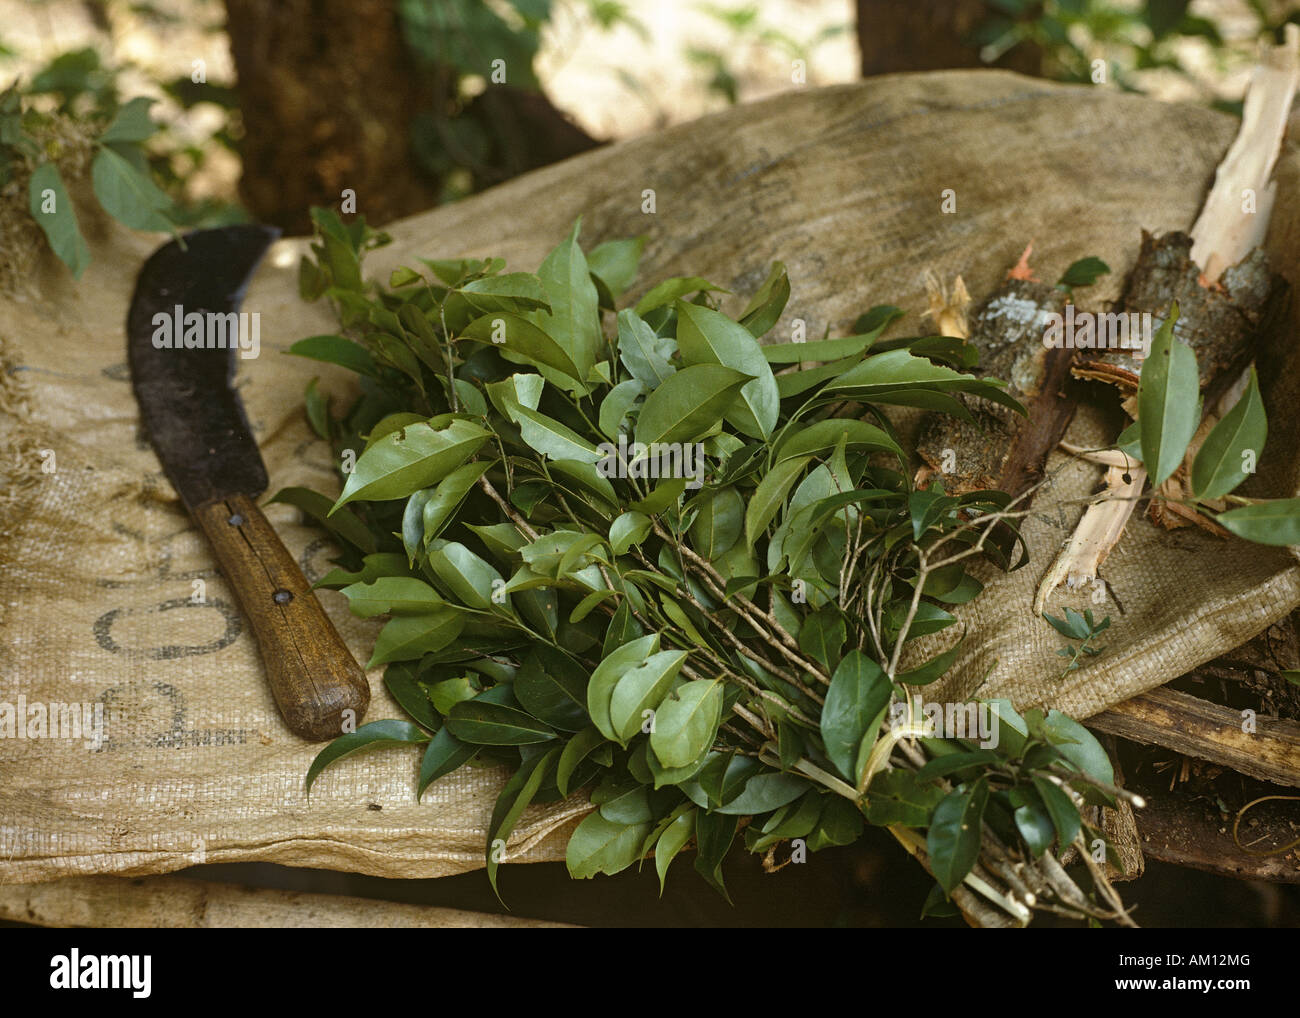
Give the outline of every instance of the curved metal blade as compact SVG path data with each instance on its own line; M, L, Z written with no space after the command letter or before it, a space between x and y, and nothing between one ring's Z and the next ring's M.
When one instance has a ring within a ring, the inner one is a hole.
M250 275L280 230L262 225L238 225L196 232L163 245L146 261L138 277L127 320L128 362L143 425L170 481L189 508L235 493L257 496L267 488L267 477L242 404L231 386L239 344L238 313Z

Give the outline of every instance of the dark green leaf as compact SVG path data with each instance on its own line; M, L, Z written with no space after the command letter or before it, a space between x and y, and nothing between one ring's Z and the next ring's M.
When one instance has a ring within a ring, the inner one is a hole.
M429 735L412 723L399 720L383 720L365 724L355 731L336 738L317 755L310 766L305 779L305 792L309 793L314 780L330 764L360 751L387 745L421 744L429 740Z
M978 857L982 832L982 820L989 793L987 781L981 778L968 790L957 790L949 794L936 806L927 835L927 847L932 871L945 892L950 894L970 871Z

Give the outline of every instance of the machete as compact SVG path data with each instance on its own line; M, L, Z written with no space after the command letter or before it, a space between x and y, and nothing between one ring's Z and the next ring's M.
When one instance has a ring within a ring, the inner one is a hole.
M249 278L279 230L259 225L239 225L195 232L163 245L146 261L138 277L127 320L128 360L142 423L166 475L212 547L223 574L252 625L274 698L289 729L312 741L328 740L356 726L368 705L370 694L366 677L312 593L302 571L255 503L268 485L267 475L241 401L232 386L240 334L235 324ZM183 335L172 336L167 322L186 323Z

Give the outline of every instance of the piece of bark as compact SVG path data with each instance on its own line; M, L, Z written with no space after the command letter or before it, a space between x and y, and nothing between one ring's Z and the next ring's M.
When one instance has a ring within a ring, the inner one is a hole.
M1258 248L1223 273L1217 286L1202 285L1201 272L1190 256L1194 240L1185 233L1173 232L1157 237L1143 231L1140 251L1118 305L1124 313L1151 313L1155 331L1176 301L1180 312L1174 327L1175 337L1188 344L1196 354L1202 391L1207 407L1216 401L1253 357L1254 339L1270 313L1271 302L1285 292L1285 283L1270 272L1266 255ZM1079 352L1073 371L1076 377L1101 380L1115 385L1125 398L1136 393L1142 362L1139 350L1109 349Z
M1161 746L1191 757L1227 766L1252 777L1280 785L1300 787L1300 723L1261 716L1254 718L1255 732L1242 732L1242 712L1163 687L1144 693L1087 719L1087 726L1143 744Z
M1007 392L1028 408L1028 419L979 397L958 396L974 417L974 424L938 413L924 421L916 452L930 469L942 478L945 488L953 494L994 488L1018 497L1041 477L1046 457L1062 437L1075 408L1075 401L1064 393L1074 350L1047 348L1042 341L1051 314L1063 314L1067 295L1049 284L1021 278L1010 278L971 315L969 340L979 351L981 373L1008 381Z

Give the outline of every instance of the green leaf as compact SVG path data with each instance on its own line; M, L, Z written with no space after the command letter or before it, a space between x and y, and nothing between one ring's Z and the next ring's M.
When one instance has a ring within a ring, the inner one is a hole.
M677 299L699 292L713 292L731 293L721 287L715 286L704 279L697 277L674 277L665 280L651 289L635 306L636 313L643 316L654 309L672 304Z
M1093 285L1101 275L1107 274L1111 271L1109 266L1099 258L1090 256L1076 261L1067 268L1057 284L1063 288L1084 287Z
M377 639L367 669L393 661L412 660L442 649L452 643L464 628L465 616L458 610L448 607L443 610L426 614L395 616L384 627Z
M524 761L503 787L497 798L488 827L485 855L487 872L493 891L499 895L497 884L497 869L510 835L519 819L540 788L556 759L558 748Z
M670 822L656 843L654 849L656 872L659 879L661 897L664 889L666 874L671 863L676 856L686 845L694 834L696 812L692 809L687 809Z
M1267 419L1259 391L1256 370L1252 364L1246 390L1232 408L1213 428L1203 443L1194 460L1191 473L1192 488L1199 499L1216 499L1232 491L1246 479L1261 455L1267 436Z
M779 319L788 302L791 290L788 275L782 262L774 262L764 283L751 299L739 318L740 323L755 337L761 337L771 330Z
M102 147L92 163L92 183L97 199L106 211L125 225L136 230L165 232L171 230L171 222L161 213L172 205L169 198L143 173L112 148Z
M457 288L470 305L479 311L489 313L502 311L525 312L549 307L546 292L539 277L526 273L507 273L477 278Z
M918 390L933 390L940 393L961 392L973 393L1006 406L1022 416L1027 416L1026 409L1004 391L1005 383L996 379L978 378L934 363L926 358L914 356L905 349L895 349L870 356L835 380L829 389L875 402L889 402L889 395Z
M642 384L647 391L652 391L677 371L659 351L661 341L654 331L634 310L626 309L618 313L618 339L620 360L634 379Z
M90 252L79 228L74 208L58 169L53 163L43 163L34 170L29 181L29 211L44 234L54 254L69 268L75 279L79 279L90 261ZM50 192L52 207L46 212L46 191Z
M575 734L566 742L557 766L557 787L563 797L571 793L570 782L579 765L599 747L608 743L604 736L592 725Z
M677 341L684 362L689 366L712 364L723 365L752 377L740 390L741 400L732 404L724 418L743 434L764 440L771 435L778 421L780 398L772 372L755 337L743 326L724 315L711 309L679 301L675 306L677 313Z
M719 681L689 681L669 695L656 712L654 730L650 736L650 745L659 761L666 767L683 767L695 760L714 740L719 725L723 700L723 690Z
M360 375L375 378L379 377L380 371L370 352L362 345L342 336L326 334L309 337L293 343L287 353L341 366Z
M745 518L745 535L748 546L752 549L759 538L784 504L790 488L811 460L811 455L794 459L786 460L776 465L764 475L749 501Z
M587 816L574 831L569 840L566 852L566 863L570 876L576 879L590 878L599 873L615 874L630 866L641 857L641 846L653 825L648 822L630 825L616 824L606 819L597 811Z
M935 808L927 835L927 846L932 872L946 893L951 893L970 871L979 855L982 830L982 820L989 793L987 779L980 779L968 790L956 790L945 797Z
M698 513L689 530L692 543L699 554L709 561L713 561L731 548L738 540L743 528L745 505L740 493L733 486L710 491L703 497Z
M644 711L655 711L668 693L688 655L686 651L660 651L624 673L615 685L610 698L610 723L620 742L626 744L640 731L644 723Z
M610 390L600 404L598 423L604 435L616 441L622 431L622 425L636 401L645 390L644 384L634 378L621 382Z
M660 638L659 633L653 633L617 647L603 659L593 672L587 688L587 711L597 729L610 741L619 741L619 737L611 718L611 700L615 687L624 674L647 660L650 656L658 651Z
M621 514L611 525L609 532L609 541L612 553L616 556L624 555L631 547L640 545L651 532L651 520L641 512L631 511Z
M468 324L462 333L464 337L491 346L509 361L553 368L568 378L567 387L585 395L587 388L582 380L587 374L574 361L566 349L533 321L507 311L481 316ZM501 342L496 342L494 337L500 338Z
M635 440L646 445L691 442L701 437L717 424L736 401L741 388L749 381L749 376L719 364L700 364L685 368L673 374L646 398L635 428Z
M549 253L537 272L550 300L550 312L534 312L528 318L561 346L580 373L571 376L585 382L605 343L600 327L597 289L591 279L589 266L578 241L581 219L574 223L570 236Z
M713 812L731 816L750 816L767 812L788 804L806 792L810 786L809 782L800 776L773 771L764 771L748 777L741 790L721 805L714 807ZM697 781L683 785L683 790L702 808L710 805Z
M491 461L484 460L465 464L451 471L439 483L422 508L422 522L423 540L426 544L437 537L451 520L459 507L481 477L491 465Z
M353 500L380 501L404 498L439 481L470 458L488 438L490 433L476 425L464 420L453 420L445 428L437 429L427 423L411 424L385 436L368 447L359 457L339 499L335 504L335 509Z
M1031 779L1049 815L1058 835L1060 847L1063 849L1072 843L1081 826L1081 819L1078 811L1068 794L1053 782L1045 778L1035 776Z
M868 729L890 700L892 691L890 682L878 663L855 649L849 651L835 669L821 713L820 728L827 756L847 781L856 782L855 766L858 749Z
M1300 498L1271 500L1230 510L1216 515L1215 520L1229 531L1237 536L1255 543L1277 546L1300 545Z
M847 637L844 619L836 608L829 606L808 616L805 620L798 639L800 649L823 665L828 671L836 669L839 662L840 652Z
M460 543L437 539L430 544L427 555L428 564L438 578L465 606L482 611L491 610L494 603L493 596L504 584L504 578L490 564Z
M646 234L635 237L606 241L596 246L587 256L588 267L591 273L601 280L614 298L620 297L635 281L641 254L647 240Z
M101 144L116 143L137 143L148 139L158 130L149 114L150 108L156 100L144 97L138 97L129 101L120 108L112 122L98 139Z
M371 583L355 583L343 588L341 592L349 600L349 607L353 614L362 618L368 618L383 614L406 615L426 615L436 613L445 603L440 595L423 581L414 577L380 577Z
M537 452L552 460L573 460L594 464L603 457L594 445L561 423L522 405L516 405L514 409L515 420L519 424L524 442Z
M695 868L710 884L730 902L723 880L722 864L734 838L738 823L738 819L715 812L698 814L696 822L697 852Z
M590 724L586 708L586 690L588 675L579 663L560 649L539 643L529 653L522 663L515 677L514 691L521 705L536 718L562 731L577 732Z
M465 745L458 740L445 728L441 728L430 741L422 760L418 782L417 802L430 785L439 778L453 772L474 757L478 751L477 747Z
M552 740L556 737L555 731L523 711L509 706L488 701L480 697L455 704L445 717L445 726L458 740L477 745L512 746L536 744Z
M1036 798L1032 801L1028 801L1015 809L1013 815L1016 826L1034 858L1040 858L1050 847L1055 829L1050 815Z
M360 751L387 745L399 745L420 744L429 741L429 735L413 723L399 720L382 720L363 725L354 732L345 734L334 740L317 755L310 766L305 779L305 792L309 794L313 782L328 765Z
M899 684L914 686L926 685L942 677L956 660L965 637L965 632L962 637L948 650L937 655L915 669L898 674L895 679Z
M536 411L545 385L545 380L541 375L530 373L516 373L503 380L487 384L486 389L493 404L508 420L515 422L514 408L522 406Z
M1081 770L1103 784L1114 784L1113 767L1107 752L1087 728L1065 714L1053 709L1048 712L1042 723L1042 729L1063 756Z
M602 649L602 657L607 658L618 648L639 638L643 633L643 629L632 613L629 601L625 599L617 608L607 628Z
M1195 354L1189 346L1174 337L1174 327L1179 314L1176 302L1153 340L1150 351L1143 363L1137 394L1138 422L1140 426L1142 457L1153 487L1160 485L1178 468L1201 420L1199 377Z
M385 670L384 684L398 705L419 724L430 731L438 731L441 727L441 719L434 708L424 687L417 682L415 676L416 666L406 662L391 663Z
M858 448L891 452L901 459L905 458L903 451L889 434L877 427L861 420L836 418L817 422L806 427L787 430L788 436L776 446L776 463L813 454L833 451L843 440L847 448Z
M842 363L836 374L857 362L857 357L871 345L876 334L866 334L823 340L763 345L762 350L769 364L789 364L807 362L847 361L852 363Z

